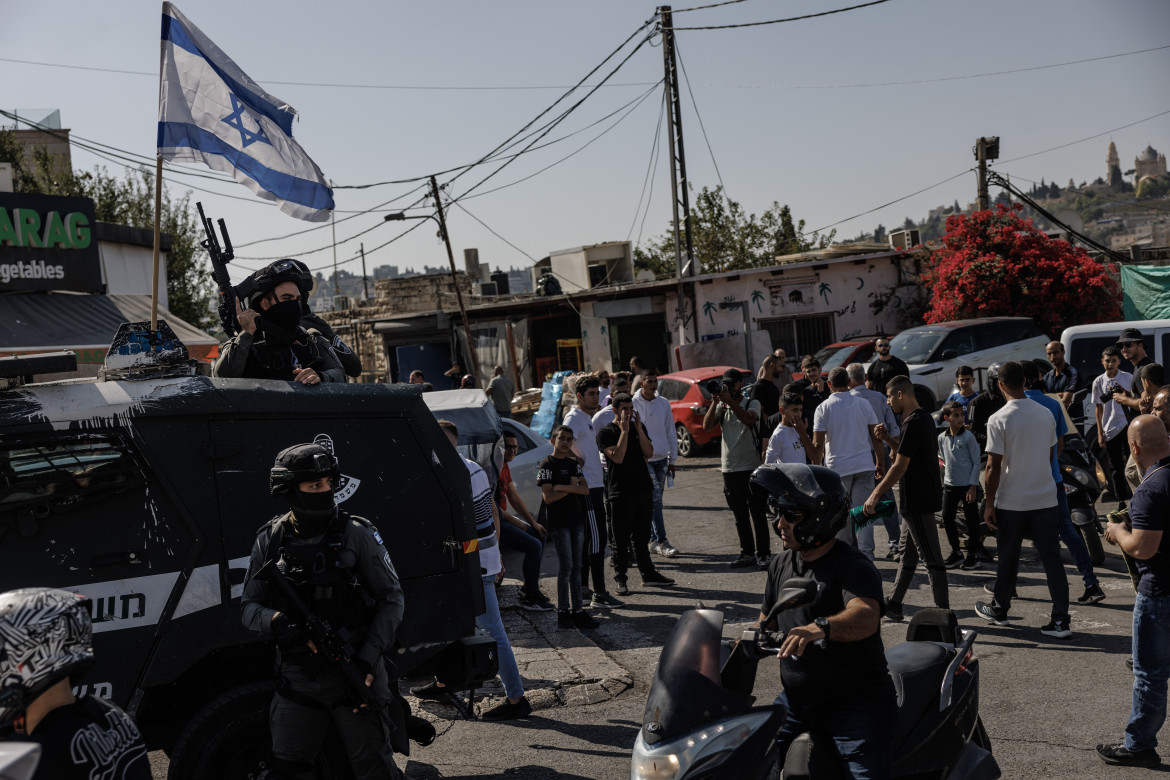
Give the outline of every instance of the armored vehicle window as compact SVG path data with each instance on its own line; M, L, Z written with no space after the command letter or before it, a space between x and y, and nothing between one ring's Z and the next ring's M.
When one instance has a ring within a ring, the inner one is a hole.
M52 511L66 511L90 501L102 494L117 492L142 484L144 479L129 451L117 437L87 435L83 437L11 443L0 448L0 512L29 504L40 504Z

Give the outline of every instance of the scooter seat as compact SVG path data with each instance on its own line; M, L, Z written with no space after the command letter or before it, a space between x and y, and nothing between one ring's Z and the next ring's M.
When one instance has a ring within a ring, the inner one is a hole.
M902 735L918 721L928 705L939 695L942 676L950 660L950 655L943 647L932 642L905 642L890 648L886 653L887 665L897 693L898 715L898 734Z

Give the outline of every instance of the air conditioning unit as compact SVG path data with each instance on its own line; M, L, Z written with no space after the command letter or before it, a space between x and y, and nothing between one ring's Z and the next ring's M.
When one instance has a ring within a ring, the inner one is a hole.
M332 298L332 311L339 311L351 309L351 300L349 296L343 295L337 295Z
M497 296L497 284L493 281L488 283L480 283L479 286L480 295L485 297L490 296Z
M892 231L888 234L888 238L891 248L902 250L909 249L921 243L919 230L914 229L902 230Z

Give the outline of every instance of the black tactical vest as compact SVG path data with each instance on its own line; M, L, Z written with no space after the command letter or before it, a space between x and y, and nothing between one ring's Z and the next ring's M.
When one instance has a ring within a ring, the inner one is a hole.
M348 629L357 641L373 618L375 604L358 577L356 551L346 545L346 530L353 516L339 510L338 516L323 535L311 541L301 539L293 533L287 517L274 525L268 548L268 557L275 559L301 599L315 616L325 619L336 629ZM291 615L296 613L291 604L285 604L275 591L273 608Z

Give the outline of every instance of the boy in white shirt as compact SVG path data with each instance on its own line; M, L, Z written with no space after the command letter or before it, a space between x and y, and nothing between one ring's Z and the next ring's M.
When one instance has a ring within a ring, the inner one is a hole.
M1119 503L1119 508L1123 508L1132 494L1124 475L1124 471L1128 456L1127 431L1128 423L1123 406L1111 398L1114 388L1119 387L1128 392L1132 385L1132 375L1119 370L1121 356L1117 346L1109 346L1102 352L1102 362L1105 372L1093 381L1091 393L1095 407L1098 442L1101 448L1107 451L1115 496Z
M764 463L794 463L803 464L807 462L804 442L808 441L807 424L803 417L803 399L797 394L785 394L781 401L781 417L780 422L768 442Z

